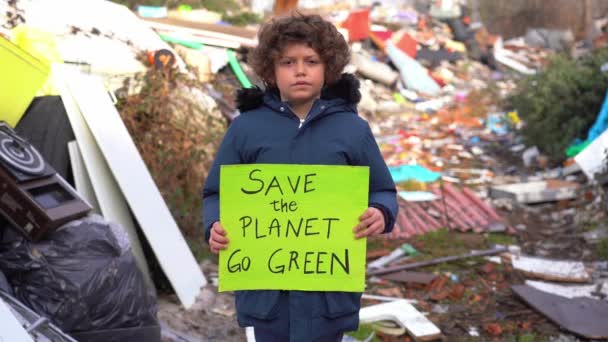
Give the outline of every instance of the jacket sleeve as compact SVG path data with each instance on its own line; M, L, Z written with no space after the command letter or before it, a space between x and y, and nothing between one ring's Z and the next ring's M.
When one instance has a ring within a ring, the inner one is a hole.
M369 166L370 170L369 193L369 206L377 208L381 210L385 219L385 227L383 233L391 232L395 223L398 208L395 185L385 162L368 124L365 122L365 135L359 160L359 164L365 166Z
M203 189L203 206L202 213L205 236L205 241L208 243L210 235L210 230L213 223L219 220L220 216L219 209L219 203L220 169L222 165L241 164L241 159L236 140L237 134L237 117L229 127L224 137L207 177Z

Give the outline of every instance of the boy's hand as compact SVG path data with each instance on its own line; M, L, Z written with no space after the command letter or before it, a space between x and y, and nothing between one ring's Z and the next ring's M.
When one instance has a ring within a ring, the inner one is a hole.
M385 222L383 213L378 209L373 207L369 207L359 218L360 223L353 229L356 239L359 239L363 237L378 235L382 233L385 226Z
M211 251L216 254L221 250L226 249L228 244L229 240L226 236L226 232L217 220L212 226L209 241L209 246Z

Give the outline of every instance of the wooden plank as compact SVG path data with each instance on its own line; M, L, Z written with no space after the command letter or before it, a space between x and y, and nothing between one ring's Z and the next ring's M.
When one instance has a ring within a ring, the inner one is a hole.
M425 341L436 339L441 336L441 332L438 327L429 320L409 303L404 300L397 301L365 307L360 310L360 323L369 323L389 320L395 322L407 330L410 335L416 340Z
M406 271L401 271L399 272L382 275L381 277L385 279L397 282L410 283L428 284L432 282L437 276L433 274L429 273L416 272Z
M68 150L72 172L74 179L76 191L90 204L94 212L101 215L101 210L97 199L94 192L93 185L85 167L84 162L76 141L72 141L68 143Z
M229 41L216 38L196 36L197 35L185 35L181 32L164 29L158 29L159 33L163 34L167 36L182 39L188 41L219 47L237 49L241 46L238 42Z
M522 256L518 256L514 255L511 261L514 268L527 275L539 278L546 280L568 282L590 282L590 276L582 262L574 261L566 261L552 260L534 257Z
M125 199L86 123L81 113L61 75L61 71L54 67L52 72L55 77L55 83L58 88L79 147L84 165L83 173L90 179L93 190L92 197L96 198L101 214L106 220L117 223L127 232L131 245L131 249L138 267L144 276L147 285L154 288L154 286L141 244ZM77 180L77 173L73 175Z
M172 216L114 105L99 78L64 68L62 75L81 112L127 201L151 246L161 266L182 304L187 308L191 306L200 292L200 288L206 284L206 280L190 249Z
M223 25L208 23L198 22L174 18L143 18L141 19L147 22L153 22L176 26L189 28L223 34L227 36L244 38L250 40L256 40L257 31L241 27L229 25Z
M254 47L258 44L255 40L234 36L226 34L192 28L181 26L172 25L163 23L155 22L146 19L144 23L147 23L149 27L153 29L173 31L180 32L184 32L195 35L204 37L211 38L228 41L229 42L235 42L248 47Z
M502 253L507 251L507 247L497 247L488 250L474 251L465 254L453 256L442 257L435 259L425 261L415 262L407 264L388 267L382 269L372 270L367 270L367 276L373 276L396 272L399 271L416 268L457 260L474 257L477 257L491 255Z
M21 325L21 324L13 314L11 311L9 306L0 298L0 342L33 342L33 339L31 337Z

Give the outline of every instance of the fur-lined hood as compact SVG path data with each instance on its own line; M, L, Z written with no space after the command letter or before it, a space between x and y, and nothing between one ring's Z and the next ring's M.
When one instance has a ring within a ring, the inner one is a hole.
M321 95L321 100L328 101L335 105L340 103L348 106L352 108L356 111L356 106L361 98L361 94L359 90L359 80L352 74L344 73L336 83L323 88ZM282 105L277 88L269 88L263 92L260 88L256 88L240 89L237 93L237 108L242 112L252 110L260 107L265 104L272 108Z

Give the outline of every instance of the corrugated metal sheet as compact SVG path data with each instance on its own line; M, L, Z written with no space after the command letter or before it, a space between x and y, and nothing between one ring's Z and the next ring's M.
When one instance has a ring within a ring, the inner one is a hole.
M467 231L484 232L491 226L502 224L506 224L504 219L499 216L492 207L479 198L473 191L465 187L459 189L448 183L430 190L440 198L432 201L416 202L407 202L399 198L399 211L393 231L387 237L393 239L406 238L443 228L453 229L465 232Z

